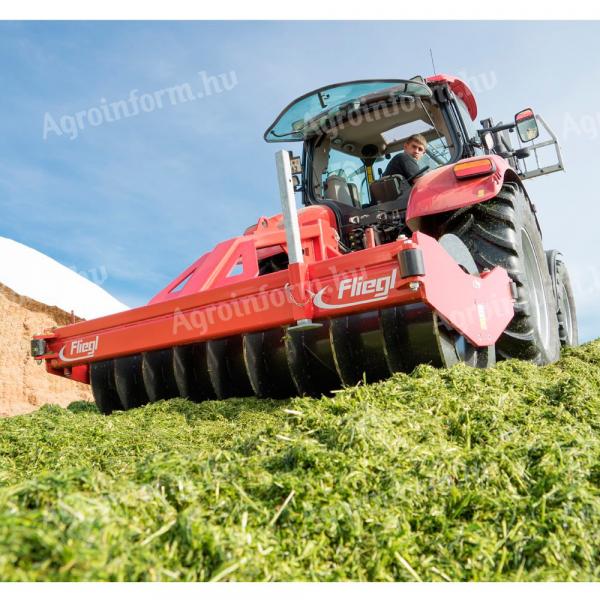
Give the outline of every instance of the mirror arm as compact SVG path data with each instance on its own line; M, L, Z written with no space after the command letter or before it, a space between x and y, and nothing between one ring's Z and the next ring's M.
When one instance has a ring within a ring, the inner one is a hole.
M501 131L508 130L513 131L516 125L515 123L507 123L509 124L504 124L488 128L481 129L477 130L477 131L480 136L484 135L488 133L496 133Z

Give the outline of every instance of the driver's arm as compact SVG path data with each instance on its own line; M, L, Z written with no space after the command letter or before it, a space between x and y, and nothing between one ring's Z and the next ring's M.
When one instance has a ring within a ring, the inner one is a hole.
M418 162L411 156L403 152L394 157L387 166L382 176L387 176L397 174L401 175L407 179L418 173L421 169Z

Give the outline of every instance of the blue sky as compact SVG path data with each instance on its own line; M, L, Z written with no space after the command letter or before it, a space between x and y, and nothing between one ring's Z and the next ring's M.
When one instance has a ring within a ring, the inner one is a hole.
M196 258L222 240L239 234L260 216L279 212L273 154L279 148L262 140L263 132L284 105L300 94L328 83L362 78L428 76L432 71L428 48L434 52L437 71L459 75L470 81L478 94L479 115L505 121L528 105L544 116L561 140L567 172L540 178L526 184L539 210L546 246L562 249L572 274L578 302L581 336L585 340L600 336L600 321L596 298L600 295L599 206L594 180L600 148L600 62L600 23L436 22L395 22L0 22L0 234L36 248L102 284L111 293L133 307L144 303ZM73 140L43 126L53 119L128 99L133 89L139 95L187 83L195 90L203 90L200 74L226 76L231 89L157 109L93 127L86 123Z

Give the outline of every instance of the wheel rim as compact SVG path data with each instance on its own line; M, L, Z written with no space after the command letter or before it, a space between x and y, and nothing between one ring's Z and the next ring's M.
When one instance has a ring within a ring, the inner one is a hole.
M523 229L522 234L522 245L524 253L526 276L530 286L531 298L533 313L533 318L541 341L544 348L547 348L549 343L549 317L547 300L540 267L530 238L527 232Z

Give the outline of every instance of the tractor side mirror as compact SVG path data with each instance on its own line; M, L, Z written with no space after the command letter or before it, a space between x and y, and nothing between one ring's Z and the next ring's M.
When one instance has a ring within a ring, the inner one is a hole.
M299 157L295 157L292 152L289 152L290 156L290 159L291 171L293 175L300 175L302 172L302 165L301 158Z
M290 163L292 178L293 187L295 192L299 192L302 191L302 162L301 157L295 156L294 157L293 152L289 151Z
M526 142L531 141L539 137L539 128L534 114L532 109L528 108L521 111L515 115L515 123L518 134L522 142Z

